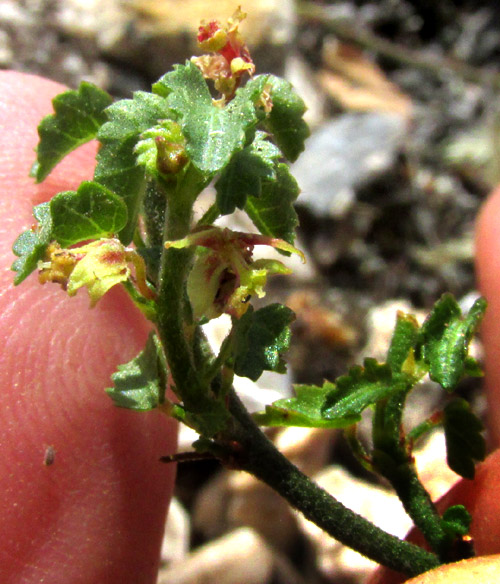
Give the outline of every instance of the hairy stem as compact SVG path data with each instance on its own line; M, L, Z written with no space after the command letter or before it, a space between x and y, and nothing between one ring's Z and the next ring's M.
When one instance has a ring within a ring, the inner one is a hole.
M422 533L433 550L437 553L441 560L446 561L450 541L443 528L441 518L427 491L419 479L411 454L407 451L406 444L401 435L402 414L405 396L397 397L377 403L373 425L373 462L376 469L391 483L403 505L405 510Z
M236 438L243 447L242 454L238 459L239 467L263 481L276 491L305 516L337 540L373 560L379 563L409 576L413 576L438 566L440 562L437 556L419 547L401 540L387 533L347 508L306 476L275 448L256 425L234 392L230 396L229 408L237 423Z
M201 434L209 437L217 433L222 442L231 443L233 439L243 447L243 456L236 455L240 467L269 485L309 519L341 542L382 564L411 576L421 573L439 565L439 559L434 555L418 547L403 541L387 533L348 509L305 476L272 445L256 425L233 391L229 398L229 411L233 422L222 431L222 425L198 427ZM170 248L162 251L159 280L157 320L159 334L163 345L177 394L195 424L203 421L210 407L216 416L220 414L215 406L223 407L203 382L195 355L196 339L194 326L187 317L185 290L185 283L191 259L191 250ZM175 189L167 189L164 237L165 241L183 238L190 231L192 204L195 198L197 181L194 174L191 182L183 183L187 189L181 192L179 183Z
M196 327L192 321L189 303L186 296L185 283L191 264L193 250L169 248L162 251L157 305L157 328L165 353L170 373L174 383L173 389L180 400L185 413L184 422L195 428L203 435L210 437L217 433L229 416L222 402L214 396L209 385L203 382L202 373L203 365L196 361L199 356L197 348ZM205 184L199 177L198 170L188 170L179 182L172 186L166 185L166 207L165 218L164 241L181 239L189 233L191 225L193 203Z
M190 335L184 318L185 312L185 282L190 265L191 251L184 249L170 249L162 250L157 307L158 331L165 351L169 368L176 386L176 393L189 408L195 402L202 391L196 371L192 350L188 342ZM164 241L180 239L186 236L190 229L192 210L192 204L188 204L187 197L176 188L166 192L166 200Z

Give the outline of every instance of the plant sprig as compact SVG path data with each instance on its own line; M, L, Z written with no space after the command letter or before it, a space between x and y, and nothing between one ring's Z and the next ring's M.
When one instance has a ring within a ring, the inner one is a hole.
M417 477L412 456L413 439L436 425L431 423L406 431L401 424L406 397L427 374L452 395L463 376L479 374L478 364L468 356L469 344L486 308L480 299L464 317L452 296L443 295L421 327L411 315L399 314L385 363L369 359L339 378L319 385L296 385L296 397L279 400L252 417L243 408L231 385L235 374L257 380L264 371L286 372L285 352L289 348L293 311L278 303L255 309L251 299L264 296L267 277L291 271L277 259L253 259L255 245L274 247L283 254L302 253L294 247L297 218L293 205L300 191L286 163L299 157L309 132L303 118L306 107L289 82L272 75L254 75L255 67L237 26L244 15L238 10L225 27L214 21L200 26L198 40L207 54L177 66L152 86L152 92L135 92L132 98L113 103L110 96L88 82L53 99L54 112L40 122L37 158L31 173L40 182L73 149L95 137L100 143L93 179L34 208L35 226L21 234L14 244L16 285L38 269L40 282L58 282L71 296L81 287L87 287L92 307L111 287L121 284L155 327L143 351L112 375L113 387L106 390L117 406L139 411L157 409L194 428L201 436L194 446L202 455L211 454L262 479L334 537L387 566L412 576L449 560L456 541L467 535L470 517L465 509L452 508L440 517ZM364 463L390 480L411 517L424 533L434 553L394 538L344 507L298 471L263 435L257 425L344 428ZM452 397L439 419L445 430L449 465L455 472L472 479L475 462L485 457L481 425L465 401ZM212 353L203 335L202 324L225 313L231 315L232 327L217 356ZM215 220L238 209L245 211L255 226L255 233L241 233L218 227ZM370 453L357 443L355 425L368 407L373 410L373 445ZM197 225L193 219L193 207L201 192L213 181L216 199ZM176 401L169 401L167 387L175 393Z

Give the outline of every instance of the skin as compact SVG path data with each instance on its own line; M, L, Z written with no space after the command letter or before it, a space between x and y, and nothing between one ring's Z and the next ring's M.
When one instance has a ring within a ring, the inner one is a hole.
M96 144L85 145L61 163L41 186L28 177L37 141L36 127L42 116L52 112L51 98L65 89L61 85L30 75L0 71L0 334L2 345L0 356L0 516L2 520L2 541L0 545L0 581L4 584L50 583L55 584L87 584L91 582L146 584L155 582L165 516L173 487L175 467L158 462L159 457L176 451L176 426L158 413L140 414L116 408L104 392L117 365L131 359L144 345L150 327L120 289L113 289L91 310L86 290L71 299L55 284L39 285L35 274L14 289L11 245L16 236L33 224L32 207L61 191L75 189L81 180L92 178ZM51 465L43 464L46 455L54 458Z
M408 584L468 584L473 581L483 584L497 584L500 567L500 555L476 557L468 560L442 566L436 569L423 574L414 579L408 581Z
M175 451L176 427L157 413L141 414L116 409L103 391L117 365L133 357L143 346L150 327L120 290L112 290L91 310L84 290L71 300L55 285L40 286L34 275L14 290L11 245L16 236L32 224L32 206L49 199L58 192L76 188L80 181L91 178L96 145L85 145L62 162L41 186L27 176L37 139L35 128L42 116L52 111L50 99L65 88L60 85L37 77L11 72L0 72L0 269L0 332L3 345L0 355L0 450L0 516L2 520L2 542L0 546L0 579L3 584L87 584L91 582L146 584L155 582L164 520L173 487L174 467L158 463L158 457ZM500 199L500 189L494 193L484 207L477 225L477 262L479 287L490 303L482 330L485 349L491 447L500 445L500 361L495 355L500 339ZM500 553L500 500L497 487L500 480L500 451L496 451L479 467L475 481L461 481L438 505L443 508L456 503L467 504L474 517L472 529L478 554ZM370 583L396 584L404 579L386 571L379 571ZM53 463L45 465L46 457L53 457Z
M500 345L500 297L499 293L500 287L500 187L498 187L485 203L478 218L476 230L476 264L478 285L479 289L488 301L488 309L481 330L485 354L485 368L489 418L489 428L491 448L500 448L500 363L497 352Z

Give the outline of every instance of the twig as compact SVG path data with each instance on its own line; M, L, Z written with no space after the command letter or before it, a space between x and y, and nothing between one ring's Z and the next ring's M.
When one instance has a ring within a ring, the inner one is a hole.
M183 452L177 453L171 455L167 455L160 457L159 461L165 463L176 463L195 462L203 460L216 460L216 457L212 453L206 452L201 453L195 452Z
M248 472L264 482L276 491L307 518L340 542L351 547L369 558L394 570L413 576L438 566L440 562L437 556L415 545L401 540L377 527L359 515L346 508L337 500L308 478L275 448L255 424L235 393L231 392L229 398L229 407L235 419L239 424L240 436L235 437L241 445L237 467Z

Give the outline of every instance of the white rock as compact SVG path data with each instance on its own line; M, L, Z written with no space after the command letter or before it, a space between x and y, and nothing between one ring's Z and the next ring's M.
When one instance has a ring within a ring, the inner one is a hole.
M193 528L199 531L207 538L217 537L228 530L243 526L248 526L252 528L277 548L286 549L292 542L297 533L296 521L288 504L275 492L267 486L248 474L241 472L222 471L207 483L201 490L196 499L192 514Z
M292 165L292 172L303 192L297 203L307 208L309 212L319 217L343 218L354 202L356 190L391 168L403 143L407 128L407 122L402 116L377 113L358 114L345 113L327 122L315 130L307 142L308 147L301 157Z
M292 427L281 430L277 435L275 441L276 447L305 474L310 476L320 471L326 463L335 440L338 434L337 430L326 429L322 428L311 428Z
M8 67L11 62L13 58L13 51L11 41L8 34L4 30L0 30L0 67Z
M180 561L186 557L189 551L190 541L190 519L187 512L177 498L174 497L171 501L169 509L161 551L161 561L168 564L174 562Z
M265 584L271 581L275 582L278 575L280 581L290 584L298 584L299 580L290 565L284 558L277 555L267 543L252 530L247 528L241 528L215 541L205 545L194 552L184 561L175 563L160 572L158 584Z
M292 510L287 502L277 493L265 484L252 476L242 472L234 472L230 474L229 485L232 495L227 507L227 518L230 525L247 525L252 527L276 548L286 550L294 541L297 534L297 523Z
M386 357L389 346L397 319L397 313L400 312L413 314L421 325L426 316L425 312L414 308L408 301L401 299L391 299L382 304L371 309L368 313L366 321L367 325L368 340L361 352L361 357L372 357L378 360L384 361Z
M317 127L325 120L327 108L327 102L325 93L321 90L311 70L311 67L299 53L293 53L286 59L284 75L287 80L291 82L295 89L304 101L307 107L304 117L309 126L313 128Z
M444 433L442 429L434 431L425 442L414 454L418 474L424 486L428 491L432 499L436 500L449 490L460 478L460 477L449 468L446 462L446 447Z

